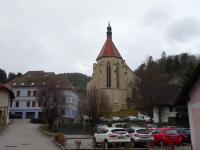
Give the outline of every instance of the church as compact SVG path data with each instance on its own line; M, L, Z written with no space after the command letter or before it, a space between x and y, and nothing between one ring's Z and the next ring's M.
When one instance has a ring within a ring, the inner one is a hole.
M137 78L133 71L129 68L125 61L120 54L112 40L112 29L109 22L106 34L107 34L107 38L104 45L96 59L97 62L93 64L93 72L91 80L88 82L87 87L87 91L88 91L93 87L94 87L100 92L104 92L108 98L110 104L112 108L112 112L116 112L125 109L129 108L133 103L130 103L130 101L133 101L133 98L135 85Z

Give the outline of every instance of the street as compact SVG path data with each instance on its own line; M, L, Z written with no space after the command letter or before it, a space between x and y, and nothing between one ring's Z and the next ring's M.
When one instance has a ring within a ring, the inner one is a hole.
M1 133L0 134L0 150L58 150L58 147L54 144L52 143L52 139L51 139L44 135L39 131L39 125L30 123L29 120L13 120L11 124Z

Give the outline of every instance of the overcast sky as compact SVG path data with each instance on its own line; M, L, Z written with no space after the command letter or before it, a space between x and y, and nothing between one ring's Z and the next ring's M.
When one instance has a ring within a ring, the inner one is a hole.
M159 58L164 49L168 55L184 52L188 52L192 54L200 54L200 0L101 0L97 1L93 0L0 0L0 67L9 72L20 72L24 73L30 70L44 70L58 73L67 72L80 72L91 76L93 65L106 39L106 29L109 19L111 23L113 35L113 40L120 53L127 63L134 71L147 57L151 55L155 58Z

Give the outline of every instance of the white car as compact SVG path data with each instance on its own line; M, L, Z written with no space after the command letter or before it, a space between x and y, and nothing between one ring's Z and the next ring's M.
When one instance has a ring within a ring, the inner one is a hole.
M113 122L112 127L123 128L127 129L125 128L127 128L127 124L125 123L114 123Z
M114 122L121 121L121 118L119 117L112 117L112 121Z
M143 115L138 115L138 121L142 121L149 122L151 121L151 118L149 116Z
M137 121L138 120L136 116L129 116L126 118L130 121Z
M107 148L111 146L113 146L117 144L125 144L125 146L130 143L130 137L128 133L125 129L121 128L107 127L106 128L102 128L98 130L94 133L93 142L94 146L97 146L97 144L103 144L104 147Z
M128 129L127 130L129 134L130 137L131 135L131 143L132 147L134 147L139 144L141 144L145 145L149 143L153 143L154 142L154 138L151 132L146 129L147 128L139 127L132 127Z

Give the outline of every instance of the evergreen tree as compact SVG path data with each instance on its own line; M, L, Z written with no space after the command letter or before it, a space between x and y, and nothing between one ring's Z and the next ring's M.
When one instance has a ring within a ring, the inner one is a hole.
M15 73L11 72L9 72L7 81L10 81L16 78L17 76Z
M1 69L0 70L0 83L5 83L7 79L7 75L5 71Z
M180 64L178 56L175 56L174 63L173 71L177 71L175 72L179 71L181 65Z

